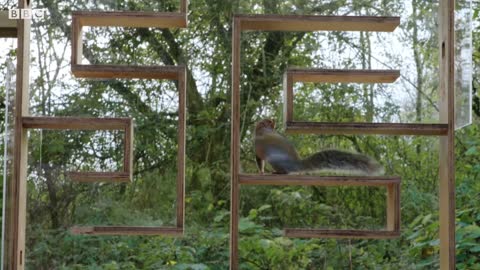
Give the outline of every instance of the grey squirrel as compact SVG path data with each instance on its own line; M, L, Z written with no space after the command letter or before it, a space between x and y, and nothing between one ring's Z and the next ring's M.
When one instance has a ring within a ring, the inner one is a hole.
M286 138L280 134L275 129L275 121L268 119L264 119L256 124L254 140L256 157L256 161L261 174L264 174L265 160L269 163L277 174L286 174L300 172L309 172L323 170L340 170L352 172L358 172L368 175L378 175L383 174L383 167L375 160L365 155L351 152L333 149L323 150L316 153L305 159L301 159L292 143Z

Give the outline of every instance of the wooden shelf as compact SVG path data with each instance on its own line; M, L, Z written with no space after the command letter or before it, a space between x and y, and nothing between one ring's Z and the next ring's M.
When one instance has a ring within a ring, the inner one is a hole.
M239 174L239 183L242 185L281 185L314 186L385 186L389 185L400 184L401 178L397 176L377 176L373 177L369 176L323 176L303 175L281 174Z
M400 77L400 70L354 70L332 69L296 69L289 69L285 72L285 76L295 82L331 83L393 83Z
M123 171L119 172L68 172L67 175L71 180L79 182L130 182L133 178L133 120L130 118L105 118L83 117L22 117L22 126L26 129L41 129L64 130L119 130L124 132L124 154Z
M86 26L125 27L132 27L145 28L149 27L164 28L186 28L188 23L186 13L161 12L139 11L74 11L72 14L72 19L77 19L80 27Z
M138 66L116 65L82 65L72 64L71 67L72 72L76 77L85 78L100 78L107 79L128 78L151 79L160 79L179 80L180 76L186 72L186 68L184 65L174 66Z
M284 234L286 237L299 238L337 238L360 239L389 239L396 238L400 236L400 231L391 231L381 230L377 231L373 230L342 230L320 229L312 229L290 228L284 229Z
M117 183L122 182L130 182L131 176L128 172L67 172L67 177L71 179L72 181L88 183L97 182L113 182Z
M400 17L385 17L363 16L327 16L305 15L235 15L233 20L238 20L240 23L241 30L283 31L378 31L393 32L400 23Z
M76 226L70 229L71 234L84 235L153 235L176 236L182 236L184 231L183 228L171 227L157 227L135 226L87 226L83 227L79 226Z
M40 117L22 117L23 128L34 129L43 129L66 130L123 130L128 127L132 125L132 118L105 118L83 117Z
M367 134L390 135L414 135L437 136L443 136L447 135L448 129L448 124L419 124L397 123L339 123L317 122L302 122L292 121L286 123L286 128L285 132L288 134Z
M8 18L8 11L6 10L0 10L0 38L16 38L17 36L17 20Z

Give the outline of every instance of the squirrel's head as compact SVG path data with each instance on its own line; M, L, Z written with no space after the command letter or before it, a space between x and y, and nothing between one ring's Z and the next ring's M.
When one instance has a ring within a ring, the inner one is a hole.
M258 132L265 129L269 129L274 130L275 128L275 124L274 120L270 119L264 119L256 124L256 130L254 131Z

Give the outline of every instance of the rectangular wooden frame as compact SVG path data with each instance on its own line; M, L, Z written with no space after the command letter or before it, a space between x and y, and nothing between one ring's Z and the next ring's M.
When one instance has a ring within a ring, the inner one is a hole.
M293 87L295 82L332 83L393 83L400 75L399 70L340 70L318 69L288 69L284 75L284 120L287 134L373 134L396 135L424 135L433 136L446 135L448 131L448 124L398 123L340 123L318 122L295 121L293 115L293 102L294 98Z
M171 66L134 66L101 64L95 65L82 65L82 26L129 27L186 28L188 24L187 14L188 0L180 0L180 13L169 12L115 11L108 12L90 11L80 11L72 13L72 45L71 66L72 72L76 77L89 78L116 79L120 78L135 79L163 79L174 80L178 81L179 99L179 118L177 168L177 184L176 191L177 195L176 222L176 227L116 226L100 226L72 227L71 232L75 234L106 235L153 235L182 236L184 231L185 199L185 169L186 91L187 73L185 65Z
M239 205L241 180L240 171L240 63L240 56L241 32L250 30L263 31L329 31L333 30L344 31L392 31L400 24L400 17L340 16L279 15L235 15L233 19L232 44L232 93L231 100L232 104L231 127L231 213L230 236L230 269L238 269L239 262L238 253L238 245L239 231L238 227L239 217ZM281 178L276 177L275 179L271 179L270 184L277 183ZM320 184L322 177L317 177ZM391 210L389 204L387 212ZM351 235L353 237L358 234L356 233ZM387 228L392 228L388 224ZM341 237L345 236L345 231ZM286 231L289 233L294 231Z
M370 230L340 229L317 229L295 228L284 228L284 234L287 237L316 238L350 238L379 239L392 238L400 236L400 185L401 181L400 177L382 176L375 177L359 176L322 176L324 177L305 175L272 175L240 174L239 179L240 185L285 185L308 186L368 186L373 187L384 186L386 189L386 225L385 230L380 230L374 231Z
M380 134L395 135L403 134L407 135L441 135L440 162L440 251L441 269L455 269L455 208L454 137L454 20L455 0L441 0L439 16L440 26L440 38L439 43L441 64L440 69L440 75L442 79L440 84L441 106L441 113L440 120L445 124L432 125L428 127L410 126L393 126L397 131L393 133L387 132L383 126ZM232 106L231 119L231 210L230 237L230 269L235 270L239 268L238 246L239 230L238 226L239 216L240 173L240 40L242 31L252 30L275 31L315 31L328 30L355 31L371 31L375 29L358 21L354 24L350 23L343 23L340 15L333 20L339 28L320 23L323 19L317 20L318 16L305 16L257 15L236 15L233 19L232 42L232 89L231 102ZM311 231L297 231L297 236L313 236ZM375 127L364 127L362 131L368 131L376 135ZM396 191L389 187L388 194ZM397 196L389 196L389 198L397 200ZM393 224L389 223L386 228L392 228ZM389 239L388 233L382 236ZM387 204L392 206L392 201ZM371 19L365 19L371 22Z
M68 172L67 175L71 180L79 182L97 182L101 181L108 182L128 182L132 180L133 176L133 122L131 118L103 118L81 117L23 117L22 122L23 128L28 129L41 129L64 130L119 130L124 132L124 147L123 151L124 155L124 164L121 172Z
M119 78L160 79L176 80L178 82L179 100L178 110L179 114L178 119L179 126L178 131L177 177L176 186L177 201L176 214L176 227L157 227L135 226L76 226L71 229L72 234L105 235L154 235L177 236L182 236L184 231L185 209L185 162L186 140L186 93L187 89L186 79L187 71L185 65L173 66L134 66L112 65L77 65L75 68L80 76L86 78L104 78L108 79ZM96 176L92 173L91 177Z
M84 26L105 27L132 27L145 28L149 27L164 28L186 28L188 25L188 0L180 0L180 8L179 12L161 12L139 11L76 11L72 12L72 52L71 56L72 70L73 72L82 62L82 52L83 46L82 29Z

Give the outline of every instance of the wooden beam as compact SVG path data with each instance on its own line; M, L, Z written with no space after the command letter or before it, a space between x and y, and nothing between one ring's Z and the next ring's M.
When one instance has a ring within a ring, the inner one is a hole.
M313 229L291 228L284 229L284 234L286 237L299 238L336 238L343 239L341 238L356 239L389 239L398 238L400 235L400 231L387 231L365 230L342 230L320 229Z
M186 69L185 65L171 66L144 66L110 65L72 65L71 68L72 72L76 77L83 78L96 78L107 79L128 78L151 79L161 79L178 80L180 75L184 73Z
M8 10L0 10L0 38L17 38L17 20L8 18Z
M124 158L123 171L128 177L132 182L133 180L133 166L134 160L133 162L134 154L134 132L133 121L131 118L127 125L124 129Z
M31 20L16 20L17 36L17 66L15 100L13 111L14 122L12 127L14 132L13 141L13 164L12 177L7 183L7 201L5 205L6 209L5 238L5 245L3 267L9 270L21 270L25 269L26 212L27 196L28 138L27 131L22 125L22 117L29 115L29 83L30 49ZM18 8L31 8L29 0L18 0Z
M130 172L67 172L67 178L73 181L78 182L88 183L99 182L111 182L115 183L126 182L130 182L132 178Z
M187 19L188 17L188 0L180 0L180 13L186 14Z
M448 131L448 124L436 124L398 123L340 123L318 122L304 122L294 121L292 122L287 122L285 132L288 134L366 134L389 135L413 135L436 136L446 135Z
M400 17L385 17L363 16L329 16L307 15L235 15L234 18L240 20L240 26L242 31L249 30L278 31L378 31L393 32L400 23Z
M240 188L239 178L240 166L240 60L240 54L241 44L240 40L241 34L241 19L237 17L233 17L232 40L232 83L231 106L231 150L230 155L231 167L230 171L231 175L230 220L230 270L235 270L239 269L239 257L238 250L239 232Z
M455 247L455 144L455 136L454 132L455 122L455 38L454 24L455 20L455 0L440 0L439 11L439 61L440 65L439 82L439 97L440 121L448 123L448 131L445 136L440 138L439 155L439 216L440 230L439 234L440 240L440 270L453 270L456 268Z
M23 128L32 129L42 129L65 130L124 130L127 128L131 128L132 124L131 118L105 118L83 117L23 117L22 121L23 125Z
M291 79L293 83L298 82L327 83L392 83L396 81L400 75L400 70L355 70L333 69L301 69L296 68L286 70L286 76L290 75Z
M75 226L70 229L70 233L78 235L154 235L171 236L176 237L183 236L183 228L171 227L157 227L135 226L79 226Z
M387 186L387 193L386 200L387 208L386 213L387 217L386 219L387 223L386 228L389 231L400 231L401 222L400 224L401 217L400 212L400 183L396 184L391 184Z
M150 27L161 28L187 28L187 19L185 13L137 11L74 11L71 18L78 19L79 27L87 26L122 27L131 27L146 28Z
M317 176L311 175L267 174L239 174L239 183L242 185L285 185L318 186L388 186L393 184L398 185L401 180L399 176L377 176L373 177L369 176Z
M294 120L293 117L293 104L294 106L293 99L293 81L294 83L293 77L291 73L286 72L284 75L283 81L284 99L284 112L283 110L284 116L284 125L286 126L288 122L292 122Z
M74 17L72 18L71 31L71 38L72 42L71 47L72 45L71 61L72 69L73 71L73 66L79 65L82 63L83 49L83 37L82 28L80 25L78 18Z
M178 141L177 164L177 175L176 192L177 196L176 211L177 216L176 218L177 228L183 228L185 219L185 167L186 145L186 103L187 81L187 75L185 67L178 77L178 91L179 95L178 100L179 100L178 109Z

